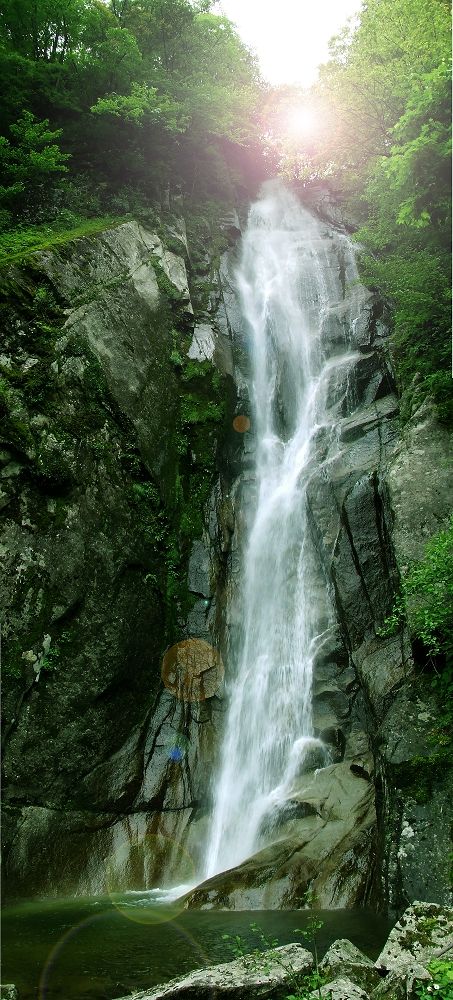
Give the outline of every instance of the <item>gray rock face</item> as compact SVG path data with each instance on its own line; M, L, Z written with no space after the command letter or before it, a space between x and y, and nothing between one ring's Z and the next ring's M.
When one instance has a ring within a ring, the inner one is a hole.
M6 891L19 895L106 891L113 875L120 885L154 885L168 860L184 879L193 877L197 847L195 841L188 858L176 849L192 817L202 816L218 741L219 697L191 703L177 698L161 684L161 665L166 646L191 637L212 643L217 608L209 570L217 542L217 529L208 530L209 516L193 498L193 483L208 498L217 479L216 450L222 422L206 408L212 403L211 375L190 359L192 382L180 381L180 362L173 360L176 335L181 341L177 359L190 349L193 319L185 260L186 237L181 219L166 229L172 245L181 242L181 257L166 248L164 239L136 221L33 255L33 267L12 268L1 289L7 303L3 360L7 411L0 457L2 524L0 551L6 563L1 582L4 698L4 838ZM215 357L228 358L219 329L210 325ZM193 407L181 435L179 413L186 398ZM193 590L201 596L197 615L188 615ZM169 534L182 541L169 553ZM182 536L178 519L186 518Z
M309 1000L314 1000L319 996L327 998L327 1000L369 1000L369 995L359 986L346 977L339 977L322 986L320 989L309 994Z
M194 638L221 650L226 662L240 630L242 550L255 487L251 466L254 450L253 432L236 433L232 416L248 416L248 343L234 288L236 248L221 257L218 284L194 316L189 287L199 293L211 265L208 246L205 274L186 273L187 241L181 219L167 224L169 242L136 221L34 256L33 266L12 269L5 290L9 307L1 364L7 386L5 431L0 448L1 554L5 561L0 596L9 621L3 631L3 654L8 677L4 699L4 830L6 879L13 893L104 892L110 880L140 888L153 885L167 865L177 882L190 882L199 863L223 723L222 685L206 700L181 700L161 682L162 658L168 646ZM280 811L267 817L260 851L238 868L199 886L186 905L240 908L299 906L309 886L323 907L375 905L398 912L414 897L446 902L450 786L446 761L433 741L438 707L427 682L415 672L407 631L384 639L379 629L392 607L401 570L422 553L424 541L446 523L450 504L447 437L427 407L416 413L402 438L392 377L384 347L385 317L378 299L346 276L343 299L332 310L326 328L326 349L349 340L354 355L346 385L333 376L328 392L336 439L320 428L308 495L310 535L307 547L317 618L313 704L314 732L328 747L328 763L311 756ZM221 378L228 419L210 417L214 389L208 367ZM339 234L327 227L323 238L331 268L341 267ZM238 219L225 218L224 231L235 240ZM194 367L202 363L205 382L191 382ZM350 327L352 297L359 311L352 333Z
M369 864L375 818L373 786L369 779L353 773L348 763L341 763L307 774L294 787L290 801L292 808L274 830L275 843L266 847L235 869L215 876L199 886L188 897L187 906L200 908L224 907L230 909L296 908L303 903L304 895L309 887L315 892L318 905L325 908L349 906L362 898L369 875ZM266 840L273 834L266 831Z
M392 930L386 943L375 964L377 968L395 969L414 964L423 965L432 960L436 954L453 945L453 909L434 904L419 902L414 902L404 913Z
M418 984L425 982L434 995L435 989L428 985L433 980L426 966L442 952L447 959L453 943L453 910L435 904L415 902L407 909L391 931L388 939L375 964L376 968L385 976L372 993L372 1000L415 1000L419 995Z
M419 991L420 983L423 984L431 991L430 983L432 983L432 978L430 974L423 966L414 963L392 970L371 993L371 1000L416 1000L419 996Z
M430 686L430 676L424 671L397 688L387 713L380 715L376 740L378 769L384 786L382 826L384 835L382 849L383 858L381 884L384 903L395 913L399 912L412 899L432 900L441 903L451 903L447 860L450 849L451 810L448 804L453 801L453 782L448 748L443 748L438 729L439 706ZM387 471L390 501L393 512L393 541L396 558L402 571L413 561L422 558L425 542L436 532L447 526L451 501L450 457L451 453L451 435L437 423L431 407L426 403L413 416L392 454Z
M182 1000L190 998L201 1000L210 1000L214 996L231 1000L244 1000L244 998L269 998L269 1000L283 1000L299 978L309 973L313 966L312 954L296 944L290 944L265 953L265 956L247 956L231 963L226 963L193 973L150 991L145 991L134 995L134 1000Z
M357 986L370 993L380 982L380 976L370 959L361 952L348 939L335 941L328 950L320 964L320 972L331 981L338 977L342 978L347 977Z

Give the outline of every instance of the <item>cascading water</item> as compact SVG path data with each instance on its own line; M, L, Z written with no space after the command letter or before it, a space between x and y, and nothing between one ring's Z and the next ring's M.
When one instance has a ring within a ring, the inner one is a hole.
M312 746L323 747L313 736L311 709L312 660L316 636L316 596L311 584L307 546L307 517L305 497L315 439L320 432L335 434L332 419L327 416L327 394L333 371L343 367L347 358L347 343L341 356L329 360L323 354L323 333L331 311L343 298L342 277L338 263L327 250L322 226L282 185L270 184L250 212L237 278L238 292L250 339L252 372L250 389L256 450L256 494L244 558L243 572L241 645L230 685L227 720L206 859L205 878L237 864L256 850L263 819L287 793ZM353 253L346 238L338 236L349 267L354 268Z

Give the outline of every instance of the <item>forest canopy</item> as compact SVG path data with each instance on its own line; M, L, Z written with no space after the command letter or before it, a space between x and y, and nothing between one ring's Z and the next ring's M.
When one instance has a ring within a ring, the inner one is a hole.
M65 202L76 211L98 211L103 200L116 210L132 208L144 193L151 198L169 181L193 188L213 185L213 196L225 181L219 150L224 145L256 141L257 130L253 120L259 93L259 77L256 61L227 19L209 13L210 3L200 0L125 0L5 0L0 17L0 81L4 99L0 120L3 185L0 191L2 219L5 225L24 213L36 218L40 204L49 215L49 181L70 170L65 182Z
M441 420L453 420L450 368L451 67L450 52L450 5L444 0L365 0L359 13L330 44L330 60L320 68L319 80L309 92L292 87L269 88L261 79L256 59L227 18L211 13L211 0L4 0L0 12L0 85L4 98L0 114L0 227L10 231L23 224L48 223L70 227L83 218L124 215L161 200L164 189L181 190L192 198L231 203L246 172L250 180L249 196L264 173L280 173L300 190L323 184L340 200L363 248L360 270L365 281L383 291L394 311L393 357L403 396L403 416L407 417L427 394L435 399ZM295 111L310 123L302 135L287 125Z

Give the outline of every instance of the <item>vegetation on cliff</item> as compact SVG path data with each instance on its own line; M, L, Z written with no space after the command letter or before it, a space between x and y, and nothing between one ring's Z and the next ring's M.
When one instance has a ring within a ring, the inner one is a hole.
M279 170L305 188L323 182L340 197L359 229L358 237L364 247L361 270L367 283L377 285L394 305L393 357L402 393L402 414L406 419L426 393L434 397L441 421L452 422L453 404L449 366L450 282L450 218L451 82L449 5L442 0L370 0L331 44L330 57L311 93L263 87L255 60L227 18L210 13L210 0L73 0L69 3L22 0L4 3L0 25L0 81L4 98L0 119L0 207L1 245L5 259L49 242L56 230L63 240L88 218L121 216L162 200L164 190L182 190L186 195L226 202L244 181L244 169L251 185L267 171ZM303 137L288 132L286 111L301 103L309 109L315 123Z
M447 50L449 14L444 0L367 0L355 27L332 42L331 57L309 99L318 114L319 126L305 142L278 138L278 115L295 94L284 89L277 95L263 88L254 59L226 18L211 14L209 0L5 0L0 17L0 78L5 99L0 114L0 261L15 265L3 273L0 295L6 337L0 375L0 408L4 415L1 458L6 469L3 498L12 527L7 542L18 578L8 643L10 681L7 773L15 824L30 769L38 776L30 801L36 806L117 809L117 794L103 777L99 791L78 781L87 764L103 765L134 732L138 741L120 802L130 808L140 783L142 741L160 684L158 665L164 644L178 642L196 605L209 606L209 599L188 588L187 569L193 541L202 535L207 506L218 471L218 448L232 423L231 380L207 362L189 359L193 322L211 322L218 284L219 255L229 245L225 209L252 193L258 179L279 170L303 190L322 184L340 197L364 247L361 273L394 304L395 325L391 348L407 418L426 394L434 396L441 421L448 422L453 413L448 365L450 195L447 171L450 128ZM429 541L424 561L407 570L393 625L405 618L435 665L434 686L442 703L451 697L451 528ZM412 788L417 771L416 803L430 798L434 767L442 765L451 713L447 708L432 734L442 747L425 760L416 755L397 779ZM163 254L187 263L192 312L155 250L161 239ZM89 321L99 343L105 335L105 372L83 328L84 308L93 305ZM151 306L134 281L142 268L157 287ZM32 750L25 754L31 720L35 726ZM137 256L137 231L150 237ZM162 807L164 783L150 804ZM121 240L126 263L115 271ZM75 286L62 287L72 264ZM67 337L67 314L76 318ZM95 279L98 259L106 270ZM180 218L185 215L189 251Z
M4 228L25 221L48 223L58 216L60 226L71 226L81 216L94 216L110 212L117 215L161 199L163 190L180 185L187 191L223 199L232 193L229 166L234 173L234 159L241 161L241 146L257 139L254 115L259 93L259 77L255 61L227 19L209 14L210 3L203 0L110 0L73 0L69 3L24 0L4 3L0 24L0 81L4 99L0 116L0 161L3 177L0 193L1 220Z
M283 91L273 103L270 152L278 161L283 172L305 187L321 182L337 193L358 230L358 240L366 247L361 266L365 283L377 285L394 305L393 357L403 396L402 413L406 419L427 392L436 399L440 419L452 423L453 403L450 373L450 240L451 190L450 186L451 110L450 11L446 0L366 0L356 19L331 41L330 61L321 68L320 79L310 94L299 94L297 99L313 113L314 124L309 135L289 138L281 130L282 113L295 98L294 92Z

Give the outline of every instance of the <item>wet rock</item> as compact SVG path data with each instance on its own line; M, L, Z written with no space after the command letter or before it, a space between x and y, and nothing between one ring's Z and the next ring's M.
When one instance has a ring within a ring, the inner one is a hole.
M105 860L119 849L127 859L124 871L135 871L139 838L158 839L156 858L161 865L206 797L206 772L214 766L218 714L202 703L183 703L162 688L161 665L166 643L168 551L162 539L174 517L177 465L174 437L179 404L178 369L171 357L176 328L187 343L187 323L193 323L187 275L185 229L175 218L170 247L146 225L133 221L34 255L32 272L26 263L11 270L5 348L24 373L23 405L14 411L14 442L2 452L4 518L0 548L7 561L0 588L9 628L4 670L4 730L5 868L7 889L14 894L104 890ZM175 640L191 636L211 644L216 601L204 608L204 595L190 616L171 625ZM208 558L201 544L190 568L196 593L210 594ZM50 332L34 330L33 291L39 283L45 291ZM185 592L188 552L180 552L172 583ZM144 847L136 867L143 884L157 875ZM210 426L210 446L215 454L216 429ZM196 486L206 473L204 458ZM191 518L185 537L195 533ZM207 545L217 546L215 530ZM17 450L18 434L25 450Z
M411 649L407 632L403 631L397 635L383 638L374 636L368 639L354 650L353 657L356 670L372 706L378 718L382 718L389 701L389 695L397 689L412 674L414 667Z
M187 356L191 359L199 361L212 360L213 358L216 345L216 337L211 325L205 324L197 324L194 329L192 341Z
M316 806L309 803L293 801L289 801L273 807L262 819L260 827L260 835L267 840L272 839L275 834L283 827L287 828L288 824L307 817L317 815Z
M294 977L308 974L313 966L312 954L296 944L290 944L256 956L246 956L236 961L211 967L205 970L197 971L154 989L134 994L134 1000L183 1000L195 997L199 1000L212 1000L213 995L219 998L224 997L230 1000L244 1000L244 998L269 998L269 1000L283 1000L294 982ZM125 996L122 1000L133 1000Z
M200 594L205 598L209 598L211 591L210 579L211 577L211 568L209 555L209 551L204 541L200 540L195 540L192 545L188 571L188 582L189 590L193 593Z
M292 789L290 815L279 824L276 843L264 848L238 867L215 876L199 886L187 898L186 905L190 908L225 908L229 909L292 908L301 905L308 886L316 893L318 905L325 908L339 908L354 905L368 879L372 853L372 832L375 821L373 786L369 781L352 773L348 763L330 766L299 779L300 785ZM302 807L305 815L300 818L295 815L297 803Z
M386 834L383 849L381 884L384 892L384 903L396 915L413 899L424 899L447 904L451 901L447 861L450 845L449 817L445 805L453 796L453 778L448 756L438 744L436 732L439 707L429 687L429 678L411 670L410 682L401 684L379 719L377 739L377 763L386 792L382 800L382 824ZM432 406L426 401L413 415L387 462L387 479L393 516L393 544L396 557L402 573L413 561L422 559L426 540L447 525L451 506L451 434L437 422ZM413 836L408 838L404 831L412 829Z
M399 441L388 467L388 481L394 518L393 539L398 559L402 567L422 557L426 541L435 533L447 525L451 509L451 433L438 423L432 407L427 402L414 415L405 429L404 437Z

